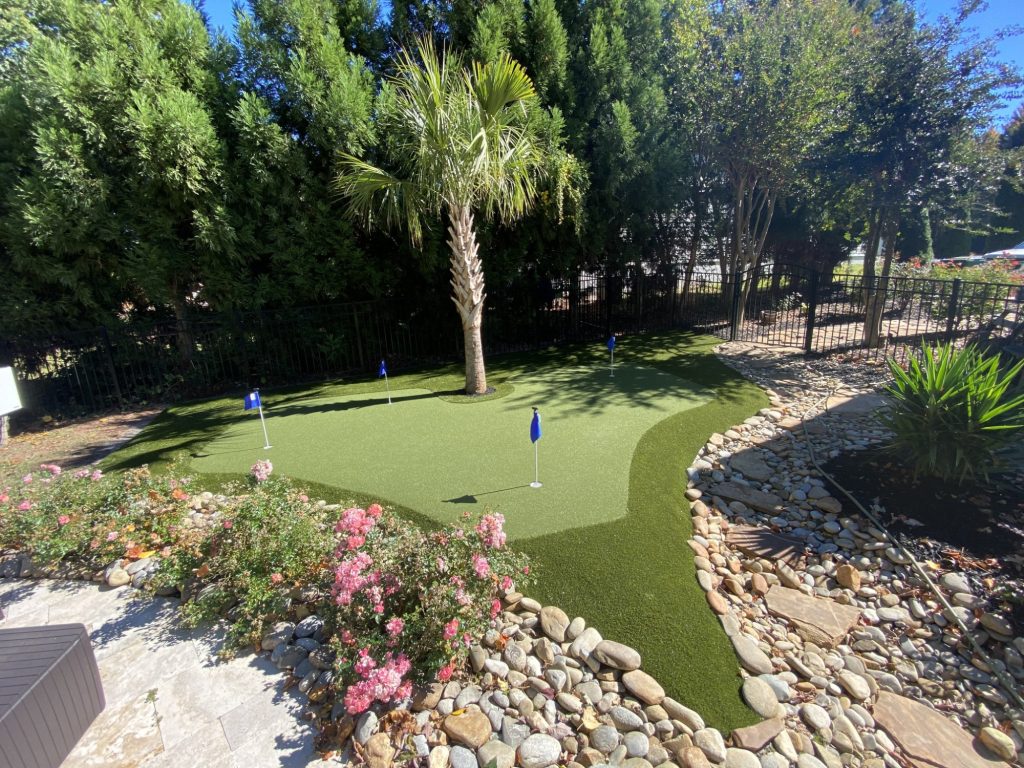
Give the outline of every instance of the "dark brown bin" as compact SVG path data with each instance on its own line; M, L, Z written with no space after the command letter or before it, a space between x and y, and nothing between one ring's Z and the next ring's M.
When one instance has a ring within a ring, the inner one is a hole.
M0 629L0 768L58 768L105 705L99 673L85 626L79 623L28 628Z

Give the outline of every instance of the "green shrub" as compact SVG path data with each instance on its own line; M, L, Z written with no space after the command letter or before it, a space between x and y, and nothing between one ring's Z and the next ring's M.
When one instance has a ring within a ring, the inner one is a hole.
M230 619L229 638L233 646L259 641L265 624L284 617L289 609L294 591L322 582L334 541L332 527L335 514L313 503L285 479L271 479L226 489L228 494L210 528L183 532L152 582L154 587L176 587L182 590L184 620L189 625L226 616Z
M886 422L895 435L891 450L910 463L915 474L963 482L1001 469L1001 453L1024 430L1024 393L1014 384L1024 367L1024 361L1008 369L1001 369L999 356L985 356L973 347L958 349L946 344L937 350L924 346L921 359L910 357L906 369L892 359L888 361L895 380L889 391L896 403Z

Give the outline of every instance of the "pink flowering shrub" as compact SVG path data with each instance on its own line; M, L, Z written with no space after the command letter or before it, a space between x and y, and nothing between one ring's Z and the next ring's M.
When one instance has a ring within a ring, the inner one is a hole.
M146 467L107 477L98 469L85 468L65 473L57 464L42 464L38 470L24 476L21 481L0 490L0 548L30 553L37 566L46 567L69 563L91 569L101 568L118 558L136 559L153 554L176 541L177 529L187 512L188 479L179 479L173 474L168 477L153 478Z
M268 480L273 470L272 463L268 460L259 460L253 464L250 470L250 476L255 483L262 483Z
M364 711L374 703L397 702L409 696L413 681L447 680L466 659L469 646L484 634L500 611L500 596L523 582L529 570L524 556L505 548L504 518L498 514L484 514L474 526L425 533L375 504L365 508L345 509L335 527L336 537L331 592L333 626L344 629L335 633L333 644L337 652L336 685L350 715Z

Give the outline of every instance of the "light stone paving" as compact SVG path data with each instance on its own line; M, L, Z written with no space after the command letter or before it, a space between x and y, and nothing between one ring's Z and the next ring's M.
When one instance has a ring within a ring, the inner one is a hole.
M247 768L306 766L313 768L344 765L339 760L323 761L314 752L312 727L301 720L302 704L297 694L282 689L285 678L266 658L249 653L226 662L217 659L223 631L186 631L176 622L177 600L151 599L128 587L111 589L89 582L0 580L0 603L6 615L0 628L83 622L89 630L104 689L106 707L63 764L63 768L193 768L200 766Z

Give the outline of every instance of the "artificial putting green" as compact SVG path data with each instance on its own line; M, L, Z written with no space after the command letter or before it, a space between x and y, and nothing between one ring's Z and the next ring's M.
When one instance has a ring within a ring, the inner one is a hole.
M400 378L392 388L390 406L380 392L349 394L343 389L326 396L265 398L264 407L272 448L265 451L258 414L239 410L236 422L198 450L190 466L199 473L244 473L259 459L270 458L276 471L300 482L311 481L343 488L425 514L441 523L455 523L465 510L491 509L504 513L508 535L515 541L615 520L626 516L630 465L636 445L647 430L673 414L696 407L707 400L700 386L660 369L626 359L612 375L606 366L548 366L509 372L503 382L512 390L504 396L477 403L445 401L427 388L403 388ZM541 409L543 436L539 443L542 488L530 487L535 475L534 450L528 437L533 403Z
M127 447L108 458L106 467L113 469L149 462L158 466L180 450L190 455L193 469L217 481L246 472L256 458L271 458L276 472L292 476L326 498L386 501L422 524L454 521L463 509L492 509L505 513L512 543L532 556L539 582L530 593L586 619L606 636L634 646L643 654L644 668L662 682L669 695L702 713L710 723L726 731L757 719L740 701L736 658L696 583L692 555L685 541L692 532L683 494L686 466L709 435L742 420L766 404L763 394L719 362L710 352L717 339L681 333L620 339L615 377L608 376L606 353L596 344L492 359L488 377L496 395L475 400L454 394L462 381L457 367L391 377L393 405L387 406L379 380L323 385L286 393L263 393L273 449L264 452L256 414L242 412L240 396L170 408ZM543 409L541 489L529 488L534 462L527 432L532 404Z

